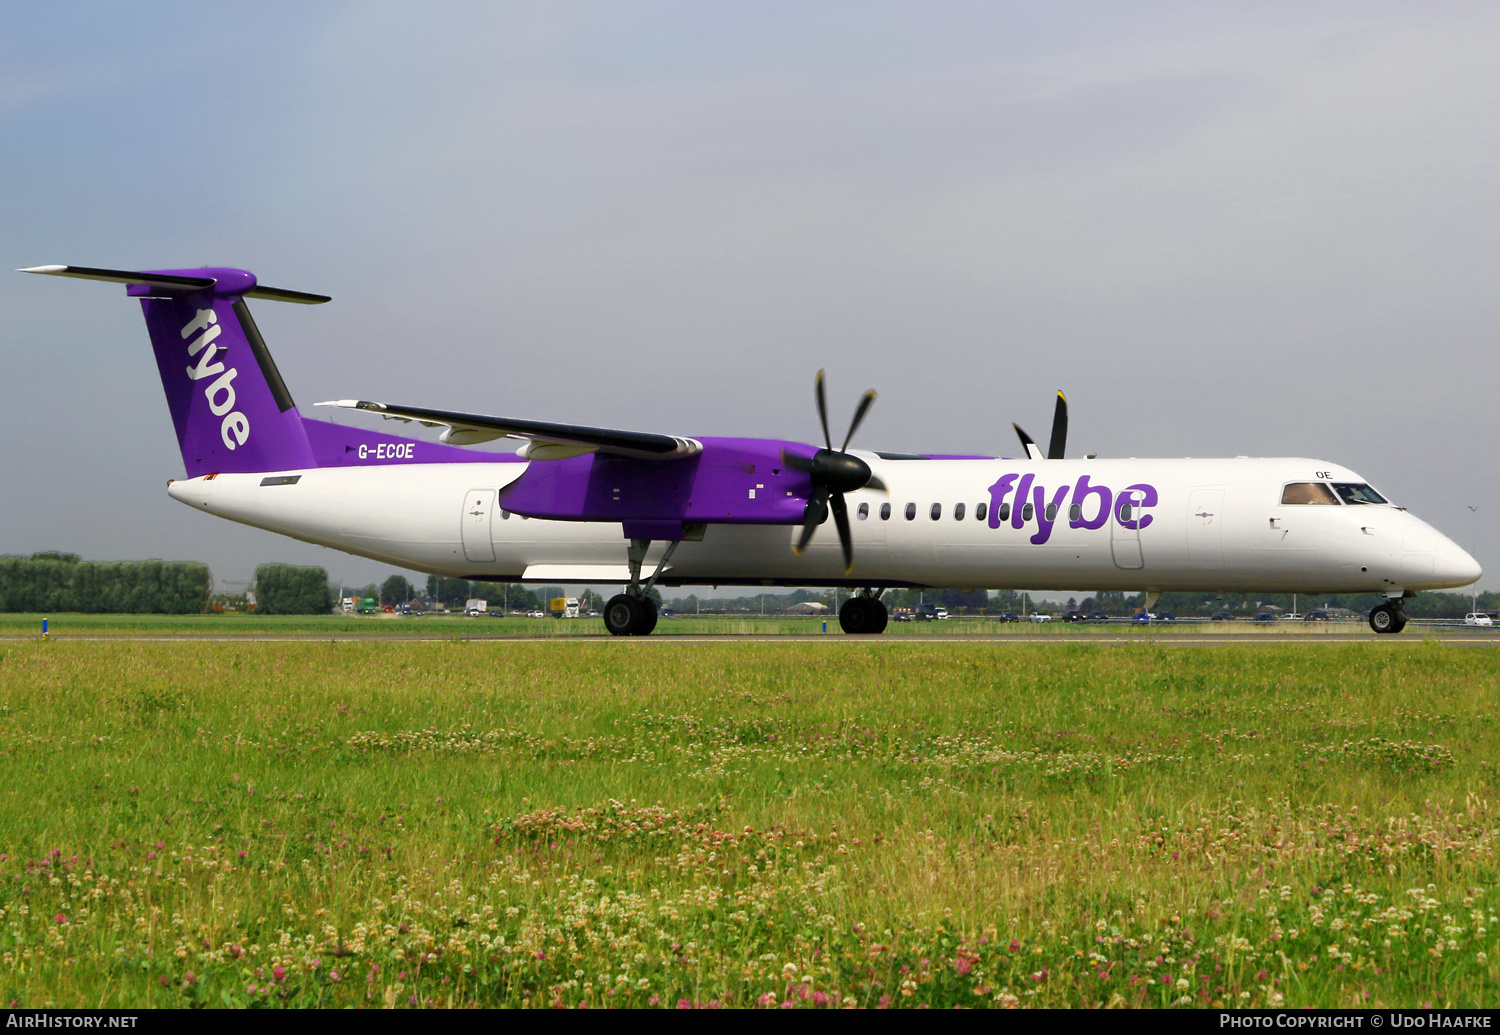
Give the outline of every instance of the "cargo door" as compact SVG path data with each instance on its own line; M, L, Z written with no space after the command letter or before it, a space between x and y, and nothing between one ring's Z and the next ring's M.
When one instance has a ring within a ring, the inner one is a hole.
M1193 489L1190 494L1187 522L1187 549L1190 566L1197 569L1221 569L1224 565L1223 545L1222 541L1223 529L1224 489Z
M491 532L492 515L496 498L496 489L474 489L466 493L461 520L462 541L466 559L472 562L494 562L495 556Z
M1110 523L1112 556L1116 567L1125 570L1137 570L1143 568L1143 557L1141 548L1139 527L1127 527L1138 524L1140 503L1144 494L1138 491L1124 491L1115 499L1113 517Z

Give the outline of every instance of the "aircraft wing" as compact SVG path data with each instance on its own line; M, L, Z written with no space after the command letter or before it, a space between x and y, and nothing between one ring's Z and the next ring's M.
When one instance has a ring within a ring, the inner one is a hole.
M598 451L648 460L674 460L698 454L703 446L696 440L665 435L471 414L359 400L339 400L315 404L371 412L388 419L406 422L414 421L429 427L447 427L440 440L446 444L467 445L507 437L525 440L517 454L528 460L558 460Z

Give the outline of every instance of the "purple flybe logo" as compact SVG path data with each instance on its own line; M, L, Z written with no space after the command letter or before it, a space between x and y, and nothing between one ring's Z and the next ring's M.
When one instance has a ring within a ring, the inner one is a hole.
M246 415L235 409L236 397L233 383L238 371L217 360L218 353L228 351L214 342L221 332L217 315L213 309L198 309L194 318L181 328L181 338L186 339L198 334L187 346L188 358L196 360L186 368L187 376L196 383L215 377L203 390L210 410L214 416L222 418L221 436L226 447L231 451L248 440L250 428Z
M1034 521L1036 529L1028 541L1039 546L1048 541L1058 520L1066 519L1070 528L1097 529L1104 527L1112 517L1121 528L1137 531L1151 525L1153 516L1144 512L1158 504L1160 495L1154 486L1143 483L1132 484L1117 491L1103 485L1091 484L1089 475L1082 475L1076 482L1050 490L1039 482L1034 472L1005 474L990 487L989 528L997 529L1007 522L1018 531Z

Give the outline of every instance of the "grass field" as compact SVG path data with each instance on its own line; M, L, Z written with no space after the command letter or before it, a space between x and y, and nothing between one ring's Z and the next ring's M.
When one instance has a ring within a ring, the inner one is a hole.
M484 639L502 637L609 636L601 619L556 620L552 619L469 617L458 614L413 617L324 615L278 616L241 613L182 615L87 614L32 614L0 613L0 637L39 635L42 619L48 617L50 633L60 636L310 636ZM938 637L984 635L1081 637L1130 635L1144 638L1210 632L1216 635L1368 636L1371 632L1365 621L1328 623L1189 622L1145 626L1116 622L1106 624L1032 623L1004 623L991 619L956 619L937 622L890 623L884 635L892 637ZM660 620L653 635L842 635L836 615L823 618L760 616L732 617L687 616Z
M1497 651L1325 641L1245 647L940 642L671 644L622 642L68 642L0 643L0 997L13 1006L677 1006L1493 1005L1500 976L1495 797Z

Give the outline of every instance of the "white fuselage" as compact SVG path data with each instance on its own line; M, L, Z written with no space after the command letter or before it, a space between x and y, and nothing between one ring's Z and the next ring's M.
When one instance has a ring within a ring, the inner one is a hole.
M1288 505L1281 502L1284 484L1307 481L1364 481L1339 465L1310 459L1118 460L888 460L858 451L887 490L864 489L847 495L854 543L854 571L846 577L832 522L819 529L805 554L793 555L798 528L782 525L709 524L701 540L680 543L661 579L663 584L870 585L1081 590L1239 590L1400 593L1465 585L1478 579L1481 569L1467 553L1418 518L1395 505ZM525 463L465 463L310 469L273 476L231 473L172 482L171 497L211 514L405 568L457 577L575 584L628 582L627 543L619 523L547 521L507 514L496 494L525 472ZM1083 500L1083 519L1105 518L1098 528L1074 527L1071 493L1085 476L1118 492L1129 485L1151 485L1156 503L1124 520L1096 500ZM1055 520L1044 533L1042 513L1019 517L1020 501L997 528L992 488L1008 474L1028 476L1044 500L1061 499ZM645 560L648 575L665 544L656 542Z

